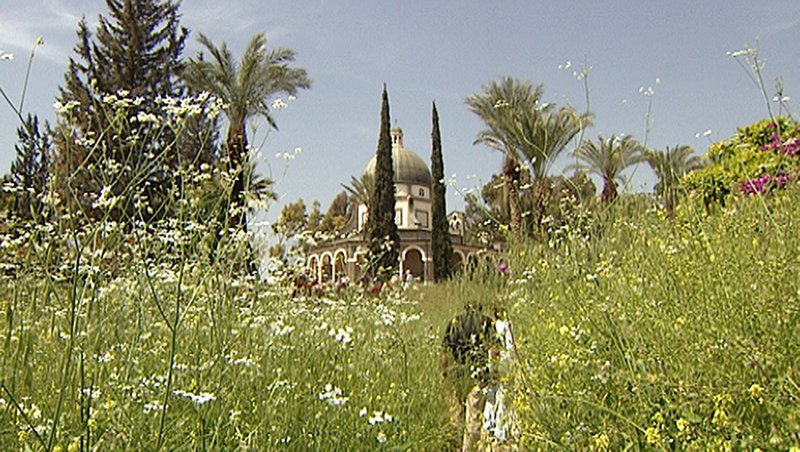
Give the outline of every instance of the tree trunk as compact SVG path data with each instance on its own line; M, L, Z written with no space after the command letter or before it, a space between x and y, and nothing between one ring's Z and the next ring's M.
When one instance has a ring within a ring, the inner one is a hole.
M604 203L608 204L615 200L617 193L616 184L613 180L609 180L605 179L604 182L604 186L603 191L601 196Z
M234 174L234 179L230 194L228 206L229 210L228 223L228 227L233 229L241 227L243 231L247 232L247 225L246 208L244 204L243 194L244 190L244 167L247 163L247 141L245 125L243 124L237 127L231 126L228 133L227 142L229 162L229 171Z
M547 208L546 203L551 196L550 182L547 177L536 177L532 182L533 186L534 206L533 233L538 240L544 240L547 234L543 230L543 222L544 218L547 213Z
M666 213L666 217L670 219L674 219L675 217L676 198L677 198L676 194L671 192L667 192L664 197L664 205Z
M237 228L247 233L247 209L244 198L244 189L245 165L249 165L248 148L245 125L230 128L227 139L229 163L229 171L235 175L229 198L228 228L236 230ZM246 269L251 275L258 276L258 268L252 243L247 238L247 254L245 258Z
M521 213L520 209L518 188L521 175L518 162L514 159L506 157L503 164L503 171L508 199L508 203L510 220L510 228L513 234L517 239L521 238Z

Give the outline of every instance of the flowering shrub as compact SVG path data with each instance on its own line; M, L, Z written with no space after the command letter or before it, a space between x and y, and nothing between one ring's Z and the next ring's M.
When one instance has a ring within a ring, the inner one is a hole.
M682 182L683 187L708 205L720 203L724 204L727 197L736 191L745 194L761 193L776 188L781 188L795 176L800 168L800 162L797 157L799 142L798 124L787 117L776 117L775 120L763 120L748 126L739 128L730 139L712 144L709 148L706 155L711 163L706 167L688 174Z
M740 189L743 194L750 195L768 192L774 189L779 189L784 188L789 181L795 178L795 176L791 174L787 174L785 171L781 171L778 175L774 176L770 174L766 174L758 178L744 181L740 183Z
M781 167L776 174L766 173L757 178L749 180L742 181L740 185L740 189L744 194L749 195L768 192L774 189L784 188L787 183L796 177L796 173L790 173ZM782 138L777 122L770 122L768 128L772 130L769 143L761 146L762 152L793 158L797 156L800 143L795 135L789 138ZM795 134L800 132L800 129L794 129ZM797 162L792 166L797 167Z

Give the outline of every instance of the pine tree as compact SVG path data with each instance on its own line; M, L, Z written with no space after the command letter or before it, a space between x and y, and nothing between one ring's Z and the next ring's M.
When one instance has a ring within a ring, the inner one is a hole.
M17 155L16 160L11 164L9 178L16 190L14 195L12 207L14 213L20 218L26 220L36 220L42 212L41 196L46 192L49 167L50 142L47 132L48 127L45 123L45 134L39 128L38 117L28 114L24 124L17 129L19 142L15 147Z
M451 277L452 265L453 250L449 232L449 225L446 214L446 209L444 177L444 170L438 112L434 101L432 111L432 149L431 160L432 184L432 246L434 277L437 282Z
M395 188L392 155L392 148L388 94L384 84L382 96L381 120L376 159L375 185L372 195L371 205L372 209L369 213L367 229L368 229L370 276L379 280L386 280L397 271L399 255L399 236L395 219Z
M175 151L176 137L171 131L160 129L148 122L121 121L108 96L138 100L137 111L159 115L161 111L156 99L180 96L179 77L184 66L180 58L188 31L179 26L178 2L170 0L106 0L109 16L101 16L94 37L84 19L78 24L78 44L74 47L75 57L70 57L63 87L59 88L59 103L71 106L71 110L61 118L54 138L58 151L61 190L71 208L91 212L94 196L104 189L123 200L112 212L112 219L126 221L142 218L148 219L164 215L173 175L183 156ZM143 211L134 205L132 192L146 200L147 208ZM110 175L107 168L121 165L125 170Z

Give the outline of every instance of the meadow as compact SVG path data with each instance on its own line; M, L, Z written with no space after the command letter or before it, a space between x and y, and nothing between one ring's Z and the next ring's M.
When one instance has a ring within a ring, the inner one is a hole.
M796 187L769 195L746 197L710 214L687 202L675 220L668 220L660 209L622 200L595 213L579 227L565 225L551 232L550 243L518 242L508 247L509 276L481 266L446 283L398 289L374 297L354 288L317 294L293 294L291 267L272 268L269 282L246 276L197 252L202 225L174 223L133 233L106 221L66 235L50 225L3 231L3 275L0 281L0 348L0 448L4 450L228 450L444 450L458 441L449 425L438 365L443 326L470 301L504 306L514 327L518 350L514 366L504 381L512 390L522 449L661 450L797 449L800 445L798 354L800 307L797 223L800 200Z
M800 239L798 235L800 126L789 113L780 78L774 96L767 94L757 48L730 52L761 90L769 119L738 129L731 138L711 145L702 166L693 167L691 147L646 150L652 121L653 87L639 89L648 99L644 145L617 135L589 144L583 134L590 123L588 65L574 74L586 91L586 113L538 101L543 87L509 77L464 100L487 126L476 140L504 153L504 195L475 206L488 241L501 238L505 246L446 282L395 287L376 294L356 286L299 291L295 284L303 265L289 265L293 245L308 245L313 223L304 210L294 228L272 230L280 256L254 271L268 247L254 239L251 214L273 207L275 181L257 174L259 150L248 142L250 120L261 119L276 129L274 114L311 82L303 68L293 66L295 52L283 47L267 51L265 34L254 35L238 63L227 49L200 34L200 43L214 59L181 58L185 38L156 31L178 25L177 3L139 1L153 10L140 14L135 2L107 2L114 9L112 33L102 19L95 41L84 22L55 107L58 123L40 129L37 115L23 117L25 93L39 37L30 53L18 104L0 86L0 96L20 121L18 158L0 186L0 450L82 451L87 450L387 450L436 451L457 449L462 434L449 424L446 384L440 378L441 337L448 322L470 303L504 311L513 326L517 349L502 375L517 429L513 446L521 450L800 450L800 282ZM579 168L605 179L601 198L583 192L575 181L559 176L561 195L549 185L548 166L576 137ZM625 169L645 161L656 174L655 196L619 192L613 182ZM600 157L619 155L616 173L607 178ZM388 102L384 84L383 141L390 144ZM277 154L287 163L300 152ZM13 54L0 51L0 61L13 60ZM507 208L509 219L491 218ZM222 144L222 120L229 126ZM502 258L509 271L494 266Z

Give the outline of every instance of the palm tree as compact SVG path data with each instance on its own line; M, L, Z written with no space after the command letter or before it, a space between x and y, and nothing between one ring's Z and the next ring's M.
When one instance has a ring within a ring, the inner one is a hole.
M510 215L510 226L513 233L519 237L521 230L521 216L518 191L521 176L520 167L520 152L517 139L516 128L513 123L522 111L534 110L543 92L543 85L533 86L530 81L521 82L514 78L506 76L499 82L493 82L483 87L483 93L470 96L465 100L469 109L484 121L486 128L480 131L473 144L483 144L503 154L502 171Z
M597 142L589 141L585 142L572 153L579 162L570 166L600 176L603 182L602 201L609 204L616 198L618 193L617 182L623 182L622 172L629 167L639 162L643 148L641 144L631 136L612 136L608 138L599 135Z
M579 132L590 124L591 115L587 113L579 115L570 107L555 108L555 104L539 102L543 92L542 85L533 86L530 81L521 82L515 78L508 76L484 86L482 93L470 96L466 100L469 109L483 120L486 126L479 134L474 144L481 143L501 152L504 156L503 171L508 198L512 232L519 237L521 230L521 215L518 196L519 182L521 175L521 164L525 163L531 171L535 189L540 179L545 177L553 161ZM537 225L541 220L540 209L537 208ZM538 194L536 203L539 207L543 201Z
M341 184L350 197L351 207L351 211L349 221L353 221L357 229L359 224L359 206L363 204L366 208L366 212L371 212L371 200L373 195L375 184L374 173L363 173L360 178L351 176L350 185ZM366 227L363 227L360 231L362 235L366 236Z
M341 184L342 186L351 197L352 202L356 205L364 204L369 212L370 210L370 201L374 187L374 173L363 173L360 178L358 178L351 176L350 185Z
M295 59L295 51L285 48L267 49L266 37L261 32L252 38L238 63L234 59L226 44L216 47L205 35L200 34L198 40L211 56L211 61L205 60L202 52L195 58L190 60L186 73L186 80L193 89L207 91L227 104L225 113L229 123L226 144L229 168L235 175L230 195L228 226L246 228L246 208L243 194L253 187L247 186L246 174L249 160L246 124L252 117L263 116L271 127L277 129L268 101L281 94L295 95L299 89L308 89L311 84L305 69L289 66Z
M659 179L654 188L657 196L663 204L669 218L673 218L680 193L679 181L687 173L704 167L704 161L700 156L692 155L694 151L692 147L685 145L680 145L671 148L667 147L665 151L655 151L651 150L645 151L642 157L651 167Z

